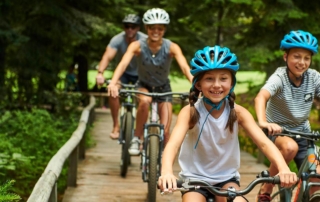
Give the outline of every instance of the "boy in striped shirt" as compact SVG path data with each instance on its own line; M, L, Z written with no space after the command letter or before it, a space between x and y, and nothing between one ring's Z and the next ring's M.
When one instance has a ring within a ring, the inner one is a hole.
M281 152L287 163L294 160L299 170L307 151L307 141L304 139L294 139L287 137L272 137L273 134L280 133L282 126L292 130L303 131L312 131L308 120L314 98L320 98L320 74L315 70L309 68L311 64L313 54L318 53L318 45L317 40L311 33L299 30L288 33L281 42L280 48L284 50L283 58L286 63L286 67L279 67L270 77L255 98L255 108L259 125L263 128L268 129L268 133L275 144ZM270 184L264 184L261 188L257 198L259 202L267 202L271 201L270 195L273 186ZM311 202L320 201L320 191L315 193L318 188L315 186L310 188L313 194L310 198ZM278 172L274 165L271 164L269 169L271 177ZM319 168L317 170L319 174Z

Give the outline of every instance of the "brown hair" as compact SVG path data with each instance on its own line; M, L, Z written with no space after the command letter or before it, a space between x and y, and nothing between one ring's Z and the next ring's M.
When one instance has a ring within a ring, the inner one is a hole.
M205 73L205 71L200 73L193 78L193 85L191 89L190 90L189 98L190 110L190 114L189 129L192 129L199 120L200 119L200 115L196 108L194 106L195 103L197 102L200 92L195 86L195 83L201 80ZM236 96L234 92L233 92L229 94L228 101L229 99L230 112L227 124L226 125L225 129L229 128L229 130L232 134L233 130L234 123L237 119L237 117L236 112L234 108L234 103ZM231 73L233 76L233 82L235 82L234 75L235 74L231 72Z

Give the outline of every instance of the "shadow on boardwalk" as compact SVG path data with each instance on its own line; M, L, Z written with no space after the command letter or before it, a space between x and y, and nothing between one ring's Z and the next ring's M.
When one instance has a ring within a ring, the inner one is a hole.
M92 132L92 135L96 145L86 151L86 157L84 161L79 162L78 171L77 188L68 188L65 193L63 200L63 202L98 202L102 201L109 202L145 202L147 195L147 184L142 181L140 166L140 157L132 157L132 162L128 170L127 177L123 179L120 175L120 146L117 141L109 139L109 134L112 129L112 122L109 109L96 109L96 118ZM241 185L244 189L256 176L260 172L267 169L267 167L261 164L256 164L256 159L246 152L241 152L241 162L242 164L240 169L241 179ZM181 201L180 192L176 192L172 195L161 196L159 193L156 200L159 202L168 202ZM250 202L254 201L255 196L258 191L259 187L257 187L249 194L245 196ZM180 168L176 161L174 168L174 171L177 177ZM172 127L175 122L175 117L173 117Z

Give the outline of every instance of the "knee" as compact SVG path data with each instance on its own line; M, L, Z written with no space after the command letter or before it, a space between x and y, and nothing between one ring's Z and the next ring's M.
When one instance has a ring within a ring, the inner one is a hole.
M294 141L291 141L283 143L279 149L283 156L286 160L292 160L296 155L298 151L298 146Z
M147 99L143 99L139 100L139 106L137 106L141 109L148 109L151 102Z

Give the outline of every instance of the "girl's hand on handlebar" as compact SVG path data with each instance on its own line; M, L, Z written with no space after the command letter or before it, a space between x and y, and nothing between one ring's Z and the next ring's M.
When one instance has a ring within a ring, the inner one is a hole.
M288 187L292 186L296 183L298 179L296 173L292 172L289 170L290 171L283 172L279 172L278 175L280 178L282 188L283 187Z
M173 191L177 189L177 178L172 174L166 174L161 176L160 176L158 180L158 185L160 190L162 190L165 194L168 193L173 193Z
M110 83L107 88L108 88L108 92L109 96L114 97L112 98L116 98L119 94L119 89L117 85L115 84Z
M268 130L268 135L272 135L281 133L282 131L282 127L275 123L271 123L265 122L263 123L259 123L259 126L262 128L264 128Z

